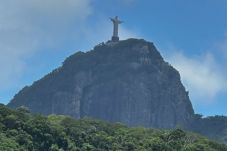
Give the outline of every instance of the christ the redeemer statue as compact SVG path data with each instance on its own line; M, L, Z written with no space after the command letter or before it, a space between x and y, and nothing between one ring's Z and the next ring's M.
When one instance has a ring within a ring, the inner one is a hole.
M115 42L119 41L118 32L118 25L124 22L119 20L118 21L118 16L114 17L116 18L110 18L113 23L113 32L112 41Z

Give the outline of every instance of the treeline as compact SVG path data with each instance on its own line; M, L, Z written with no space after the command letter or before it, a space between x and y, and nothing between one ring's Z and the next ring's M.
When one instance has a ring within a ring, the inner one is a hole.
M227 145L216 143L196 134L183 131L179 129L171 130L160 130L140 128L129 128L119 123L113 124L97 120L87 119L77 120L64 116L51 115L47 117L45 116L35 114L31 114L27 108L21 107L15 110L12 110L0 104L0 150L3 151L227 151Z

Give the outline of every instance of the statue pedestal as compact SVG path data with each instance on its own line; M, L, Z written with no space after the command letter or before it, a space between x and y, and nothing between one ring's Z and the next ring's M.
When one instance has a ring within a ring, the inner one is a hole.
M113 36L112 37L112 41L114 42L118 42L119 41L119 37Z

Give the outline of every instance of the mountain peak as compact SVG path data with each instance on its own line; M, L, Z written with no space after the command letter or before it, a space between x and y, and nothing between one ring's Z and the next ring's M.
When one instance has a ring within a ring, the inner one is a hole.
M31 111L46 114L63 114L72 116L76 118L81 118L87 116L114 122L122 122L131 126L159 127L160 128L172 128L178 126L186 127L191 120L194 114L192 106L187 93L180 80L180 76L177 70L164 61L162 57L153 44L142 39L129 39L115 42L111 41L104 43L100 43L91 50L87 52L78 52L68 58L64 61L62 66L54 70L54 71L32 85L21 90L11 101L8 106L15 108L19 106L27 106Z

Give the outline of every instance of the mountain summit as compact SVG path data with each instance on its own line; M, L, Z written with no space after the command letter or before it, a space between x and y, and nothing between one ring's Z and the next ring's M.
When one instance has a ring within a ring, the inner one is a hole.
M141 39L130 39L122 41L102 43L94 47L93 50L86 52L78 52L66 59L63 63L63 65L41 79L35 82L30 86L23 88L11 101L8 106L14 108L21 106L27 106L31 111L46 114L60 114L69 115L76 118L91 117L114 122L121 122L131 126L139 126L165 128L173 128L177 126L186 127L193 118L194 112L188 94L181 82L179 73L171 65L164 61L160 54L152 43Z

